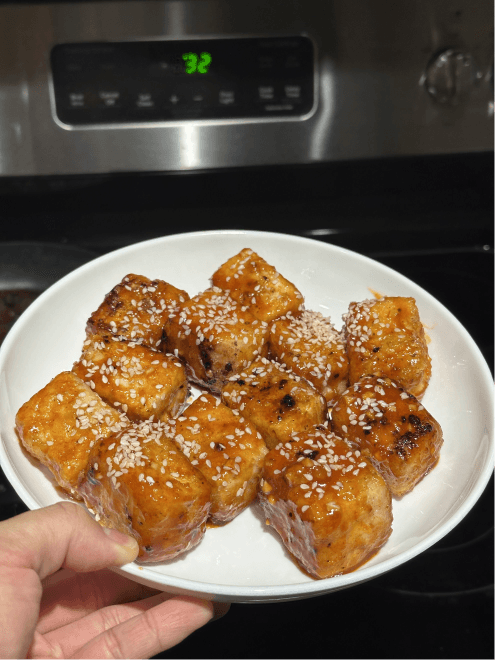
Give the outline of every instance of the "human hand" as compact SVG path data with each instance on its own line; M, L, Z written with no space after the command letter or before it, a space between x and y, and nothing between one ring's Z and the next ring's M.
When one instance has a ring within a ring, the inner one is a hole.
M135 540L116 531L103 528L78 505L66 501L43 509L28 512L0 523L0 658L42 658L148 658L172 647L210 620L214 614L213 603L195 598L168 594L143 586L106 569L133 561L138 553L138 546ZM224 614L228 606L220 604Z

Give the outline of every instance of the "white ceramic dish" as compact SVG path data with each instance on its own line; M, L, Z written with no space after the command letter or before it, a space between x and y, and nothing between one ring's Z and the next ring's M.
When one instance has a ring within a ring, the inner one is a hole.
M303 574L284 549L277 536L265 524L255 505L225 527L209 529L200 545L175 561L144 567L131 564L120 570L129 578L170 592L197 595L212 599L237 602L276 601L305 598L352 586L377 576L408 561L442 538L468 513L485 488L493 469L493 398L491 373L479 350L463 326L433 297L409 280L389 268L357 254L312 240L274 233L239 231L215 231L176 235L136 244L96 259L69 274L41 295L17 322L0 348L0 460L6 475L27 506L33 509L49 505L61 499L50 474L22 452L14 430L14 417L19 407L59 372L68 369L79 356L87 318L111 288L129 271L166 280L193 295L209 286L209 278L217 267L244 247L251 247L294 283L306 297L306 307L329 315L338 328L350 301L373 297L371 290L387 295L414 296L431 341L429 348L433 363L433 375L423 403L443 427L445 440L438 466L403 500L394 502L394 531L385 546L371 560L355 572L325 580L314 580Z

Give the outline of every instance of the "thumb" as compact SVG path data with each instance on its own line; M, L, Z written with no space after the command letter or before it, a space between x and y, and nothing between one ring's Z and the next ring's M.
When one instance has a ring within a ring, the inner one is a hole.
M135 539L114 530L103 528L79 505L69 502L61 502L42 509L27 512L9 520L0 523L0 564L16 567L33 569L42 579L64 567L80 572L93 571L112 566L119 566L132 561L137 557L139 549Z

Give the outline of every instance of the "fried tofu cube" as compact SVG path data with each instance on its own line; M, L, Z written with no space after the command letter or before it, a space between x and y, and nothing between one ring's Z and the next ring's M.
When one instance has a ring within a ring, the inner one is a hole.
M262 357L255 361L239 375L231 378L222 391L222 401L231 408L237 410L257 428L270 450L280 442L288 441L293 432L306 430L316 424L321 424L327 420L327 408L325 399L308 381L292 373L276 362Z
M151 280L146 277L134 274L129 274L105 296L104 300L95 312L89 318L87 324L87 334L113 334L123 339L157 349L161 346L163 325L170 314L174 314L178 305L189 298L186 292L158 279Z
M439 424L413 395L407 392L395 382L385 377L364 377L347 390L339 399L332 410L332 423L336 432L358 446L364 456L368 457L385 479L394 497L401 497L412 490L415 486L437 463L443 441L443 433Z
M221 525L231 520L251 504L257 494L267 448L261 436L253 425L248 422L236 411L230 409L210 394L202 394L184 412L175 422L175 441L181 449L207 480L211 488L211 504L210 518L213 524Z
M16 430L22 444L29 453L50 469L59 485L64 489L71 492L76 489L85 475L93 446L99 439L108 437L129 424L129 420L108 405L79 378L71 372L61 372L19 409L15 419Z
M272 449L266 457L260 499L267 521L280 535L284 544L303 569L315 578L327 578L352 571L374 554L388 540L392 527L392 502L390 492L385 482L368 460L341 438L335 435L326 424L315 427L310 431L294 434L290 440Z
M358 381L361 377L370 375L385 376L394 380L417 398L421 398L427 387L431 374L431 362L428 352L424 331L414 297L386 297L378 300L368 300L350 303L349 311L345 318L345 330L349 363L349 381L351 385Z
M179 313L169 318L165 324L163 332L163 349L178 356L186 362L189 376L192 381L206 387L214 392L219 392L227 378L243 369L258 356L265 356L268 351L268 324L255 319L247 309L242 307L230 297L228 293L217 288L211 288L197 295L181 305Z
M113 335L94 335L85 341L81 358L74 365L72 370L105 401L111 405L120 409L133 421L141 421L152 417L164 420L177 415L183 408L189 393L189 387L184 366L175 356L157 351L133 342L121 341Z
M257 319L268 322L291 311L295 312L303 308L304 300L303 296L294 285L285 278L271 265L251 249L246 248L223 264L213 275L211 280L213 285L229 292L232 298L236 300L241 306L247 306L249 310Z
M101 441L94 453L87 476L79 491L89 509L94 512L100 523L136 537L140 547L138 561L142 563L164 561L175 557L198 544L204 535L210 508L210 489L205 479L170 439L171 432L165 423L144 421Z
M337 332L329 319L318 312L306 310L296 313L289 313L276 320L271 324L269 346L270 357L290 368L293 372L311 382L314 386L325 398L328 404L332 405L336 399L347 388L348 368L348 360L344 340L341 333Z

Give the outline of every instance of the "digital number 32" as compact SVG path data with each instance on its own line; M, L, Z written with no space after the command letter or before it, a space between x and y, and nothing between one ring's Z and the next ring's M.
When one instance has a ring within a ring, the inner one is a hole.
M186 73L191 74L195 73L199 73L203 74L207 73L212 60L211 54L207 52L203 52L198 56L196 53L191 52L182 54L182 58L185 62L186 66Z

